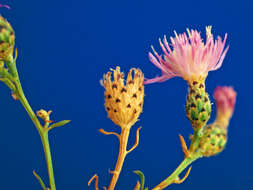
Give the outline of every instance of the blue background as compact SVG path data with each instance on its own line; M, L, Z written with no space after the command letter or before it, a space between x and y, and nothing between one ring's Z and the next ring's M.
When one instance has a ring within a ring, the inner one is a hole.
M229 130L229 140L225 151L216 157L195 161L190 177L182 184L169 187L178 190L189 189L202 190L217 189L244 190L253 189L252 139L253 135L252 119L252 68L252 7L249 1L186 1L151 0L125 1L109 0L105 1L91 0L68 1L64 0L24 1L5 1L0 2L12 6L11 10L0 8L1 13L10 21L16 32L16 46L19 51L17 64L24 90L34 110L44 109L53 111L52 120L57 121L70 118L72 122L67 126L51 131L50 138L57 189L62 190L88 190L87 182L94 173L99 174L99 187L108 186L111 176L107 169L113 170L118 151L118 143L115 137L102 135L97 130L101 128L118 131L118 127L109 120L103 106L104 90L99 83L104 73L118 65L126 72L132 67L140 67L148 78L160 75L160 71L147 59L152 43L160 53L158 38L164 35L173 35L173 29L179 33L184 32L187 27L201 30L203 35L205 25L213 25L214 36L227 34L230 47L221 69L210 73L206 82L208 92L212 94L217 85L233 85L238 93L236 108ZM128 155L116 189L133 189L138 177L131 171L139 169L145 173L147 186L153 187L170 174L182 160L183 156L178 137L179 133L183 135L189 144L188 135L192 133L191 125L185 116L184 106L187 89L186 82L179 78L175 78L163 83L146 86L144 109L139 121L132 129L129 145L134 144L136 127L142 126L139 146L135 151ZM0 152L0 179L1 189L11 190L18 189L42 189L32 174L34 168L47 183L47 171L42 147L38 133L20 103L12 99L9 89L1 83L0 94ZM215 104L213 110L211 121L215 119ZM94 183L89 189L94 189Z

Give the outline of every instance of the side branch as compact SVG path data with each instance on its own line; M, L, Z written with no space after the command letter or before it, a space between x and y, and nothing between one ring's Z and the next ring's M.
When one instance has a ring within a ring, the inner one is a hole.
M153 190L160 190L164 189L173 183L178 184L182 183L188 176L191 170L191 167L188 169L184 177L181 179L178 177L184 170L186 168L193 162L202 156L200 155L194 155L193 157L189 157L184 159L181 163L171 175L164 180L159 184L152 189Z
M136 132L136 139L135 143L131 149L127 151L127 155L128 154L132 151L138 146L139 142L139 132L141 128L142 127L139 127Z
M95 190L99 190L98 185L98 176L96 173L88 182L88 186L90 186L91 182L95 179Z
M36 177L40 184L43 190L47 190L47 189L43 181L39 175L35 172L35 171L34 169L33 173L35 177Z
M186 173L185 176L181 179L180 180L179 175L174 181L175 184L180 184L184 182L189 175L192 168L192 166L190 167L189 168Z
M114 132L108 132L103 129L99 129L99 132L106 135L113 135L117 136L118 139L120 139L120 135L118 133Z

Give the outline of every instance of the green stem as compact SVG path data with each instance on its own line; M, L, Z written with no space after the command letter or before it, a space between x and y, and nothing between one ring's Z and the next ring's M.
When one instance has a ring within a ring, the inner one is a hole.
M40 133L44 132L43 131L43 128L40 123L37 117L33 111L30 105L25 96L20 82L18 78L15 82L15 86L16 84L18 98L25 109L30 117L35 126L39 132Z
M46 156L46 160L48 168L48 172L50 184L50 190L56 190L54 175L52 161L50 147L48 138L48 134L46 131L45 133L41 135L42 145L43 143L44 152Z
M53 167L50 149L48 137L48 130L41 125L39 121L28 102L25 96L20 82L18 77L17 75L17 79L15 81L15 86L16 84L18 98L30 117L38 131L40 135L43 146L44 151L46 159L48 171L49 178L50 184L50 190L56 190L55 181L54 176Z
M193 157L185 158L172 174L167 178L159 184L152 189L155 190L161 190L165 188L175 182L175 178L176 180L178 177L184 169L188 167L191 163L198 159L200 156L195 155L197 156Z
M200 135L202 134L202 130L203 129L199 130L194 131L194 132L191 145L190 146L189 151L194 153L195 151L196 149L197 151L200 142L200 138L201 136Z

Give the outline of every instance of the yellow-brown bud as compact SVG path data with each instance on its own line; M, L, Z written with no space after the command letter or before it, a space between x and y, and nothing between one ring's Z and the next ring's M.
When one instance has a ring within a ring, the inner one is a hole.
M42 109L38 111L37 112L37 116L44 120L46 122L50 122L48 123L52 122L50 120L50 115L52 112L53 111L48 111L48 112Z
M108 114L108 117L117 125L121 127L130 127L137 121L139 116L142 111L144 98L144 76L140 69L133 68L129 71L128 76L126 82L124 82L124 73L120 72L120 67L116 67L116 70L111 69L113 72L113 81L111 80L111 76L112 72L108 72L104 76L103 80L101 80L101 84L105 87L105 108Z

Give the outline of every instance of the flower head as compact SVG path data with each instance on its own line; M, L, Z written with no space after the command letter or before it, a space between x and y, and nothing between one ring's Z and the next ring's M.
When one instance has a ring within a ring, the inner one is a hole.
M236 93L232 87L224 86L219 86L215 89L214 96L214 97L216 101L217 109L217 113L219 116L219 117L223 116L222 117L226 116L230 118L231 117L233 113L236 100Z
M188 37L186 33L180 34L175 33L175 37L170 38L172 49L170 46L165 36L163 40L159 39L161 47L165 55L161 56L152 47L154 54L149 53L149 57L150 61L162 71L162 76L151 79L146 80L145 83L146 84L157 82L162 82L171 78L179 76L189 82L196 80L204 80L207 76L209 71L218 70L221 66L225 56L228 50L228 46L224 51L225 44L227 37L226 33L223 41L219 35L215 41L211 31L211 26L206 27L206 28L206 41L207 42L203 43L200 33L196 30L187 30Z
M129 71L127 79L125 85L124 78L124 73L120 72L120 67L116 67L116 70L111 69L113 72L113 82L111 79L112 72L108 72L104 76L103 80L101 80L101 84L105 87L105 107L109 118L117 125L121 127L130 127L137 121L139 116L142 111L144 96L144 76L141 70L133 68Z

